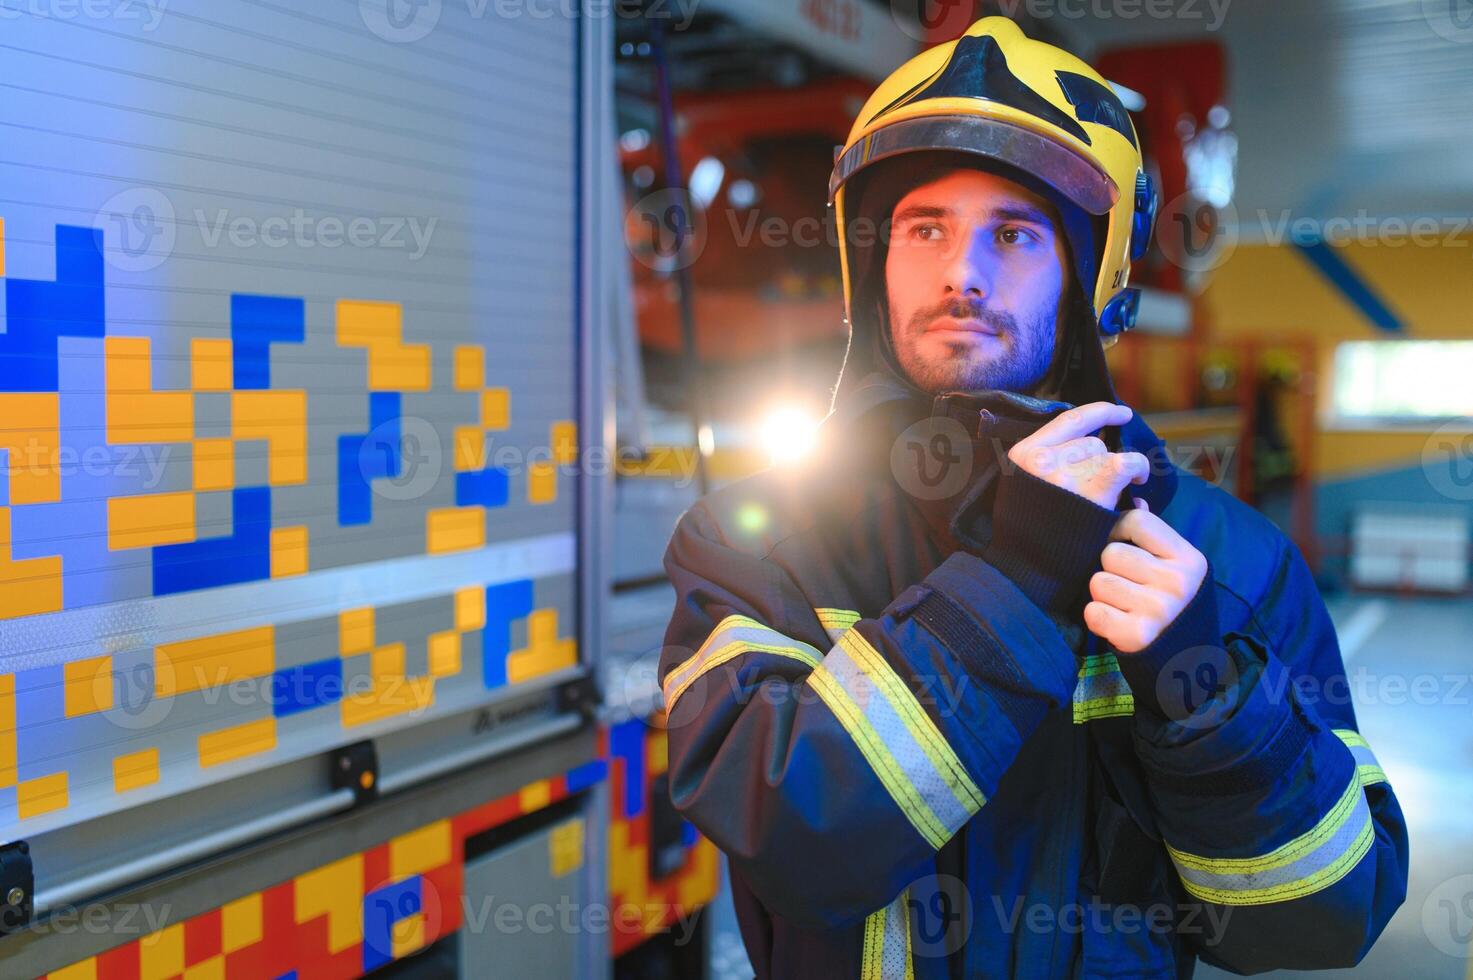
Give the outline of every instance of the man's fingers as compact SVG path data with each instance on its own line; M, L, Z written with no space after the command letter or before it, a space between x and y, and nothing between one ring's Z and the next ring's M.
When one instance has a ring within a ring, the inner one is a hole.
M1086 604L1083 611L1083 617L1087 626L1095 633L1103 636L1120 612L1106 603L1099 600L1094 600Z
M1101 438L1091 435L1087 435L1062 444L1056 451L1066 458L1073 454L1083 458L1090 458L1108 453L1108 448Z
M1147 457L1137 452L1113 453L1112 464L1119 475L1125 479L1120 488L1123 489L1124 483L1141 484L1148 480L1150 473L1150 463Z
M1133 412L1128 406L1102 401L1098 401L1075 407L1054 418L1019 443L1034 446L1058 446L1070 440L1091 434L1108 425L1122 425L1132 417Z
M1108 455L1108 449L1099 437L1086 436L1053 446L1025 446L1020 442L1011 455L1022 454L1018 462L1031 465L1030 471L1036 473L1046 473L1058 471L1072 472L1077 475L1088 475L1099 467L1093 461L1098 457Z
M1128 512L1117 521L1109 536L1111 541L1118 541L1136 545L1158 558L1169 559L1182 554L1188 544L1180 534L1157 515L1145 509L1137 509Z
M1123 610L1098 600L1094 600L1084 606L1084 625L1089 626L1090 632L1110 644L1122 653L1135 653L1146 648L1139 620Z
M1143 483L1149 478L1150 462L1145 456L1136 452L1110 453L1102 439L1094 436L1085 436L1054 446L1038 446L1026 447L1020 442L1009 456L1023 465L1031 464L1030 472L1041 473L1059 471L1068 472L1080 478L1091 477L1098 473L1109 473L1112 479L1119 477L1120 489L1128 483Z
M1116 499L1127 485L1145 482L1149 475L1149 461L1140 453L1115 453L1090 460L1095 472L1088 474L1088 480L1094 489L1090 494L1093 499L1110 501L1101 506L1113 507Z
M1127 612L1159 614L1160 601L1156 594L1145 587L1107 571L1099 571L1090 578L1089 587L1091 598Z
M1173 569L1162 559L1133 544L1119 541L1113 541L1106 545L1101 554L1101 566L1105 570L1137 584L1152 586L1169 584L1175 576Z
M1135 653L1145 648L1149 643L1138 620L1127 613L1106 603L1096 600L1087 603L1083 611L1084 624L1096 635L1108 641L1118 651L1124 653Z

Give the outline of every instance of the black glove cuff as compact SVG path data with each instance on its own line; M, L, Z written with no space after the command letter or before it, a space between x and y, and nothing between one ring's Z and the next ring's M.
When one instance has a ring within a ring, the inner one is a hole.
M981 557L1008 576L1036 605L1053 615L1071 618L1081 613L1089 577L1100 568L1101 556L1120 513L1100 506L1082 496L1039 479L1015 465L1007 465L999 475L993 508L991 538Z

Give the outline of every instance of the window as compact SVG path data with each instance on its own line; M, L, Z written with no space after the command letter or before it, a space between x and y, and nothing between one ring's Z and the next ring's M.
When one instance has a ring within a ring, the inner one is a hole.
M1335 418L1343 422L1415 423L1473 416L1473 340L1440 341L1354 341L1338 344L1334 355L1332 404Z

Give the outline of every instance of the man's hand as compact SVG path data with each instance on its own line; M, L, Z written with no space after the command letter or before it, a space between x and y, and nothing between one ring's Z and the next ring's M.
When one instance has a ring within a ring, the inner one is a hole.
M1121 492L1127 485L1144 483L1149 475L1149 460L1137 452L1111 453L1100 438L1092 434L1107 425L1122 425L1132 417L1132 410L1127 406L1101 401L1078 406L1062 413L1014 445L1007 454L1010 461L1032 476L1081 496L1107 509L1114 509Z
M1138 500L1138 508L1120 517L1101 556L1103 570L1092 575L1090 582L1091 601L1084 608L1085 625L1120 653L1138 653L1156 640L1195 596L1209 567L1205 556Z

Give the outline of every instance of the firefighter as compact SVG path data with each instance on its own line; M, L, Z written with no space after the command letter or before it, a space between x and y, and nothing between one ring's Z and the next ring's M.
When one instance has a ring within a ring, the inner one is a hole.
M665 559L678 599L661 657L674 806L726 853L741 931L758 977L1188 977L1198 959L1238 972L1355 965L1404 899L1409 849L1402 815L1385 775L1356 726L1333 626L1302 556L1269 521L1225 492L1174 467L1161 441L1113 392L1102 349L1133 321L1136 298L1125 282L1151 231L1155 201L1130 118L1103 78L1069 53L1029 39L1006 18L987 18L902 65L863 106L830 180L851 340L814 456L711 493L680 518Z

